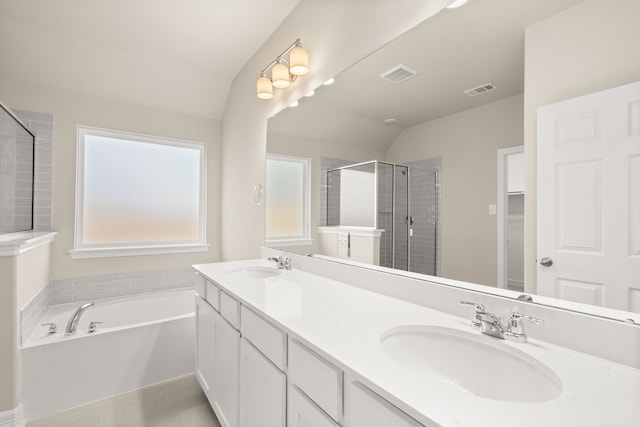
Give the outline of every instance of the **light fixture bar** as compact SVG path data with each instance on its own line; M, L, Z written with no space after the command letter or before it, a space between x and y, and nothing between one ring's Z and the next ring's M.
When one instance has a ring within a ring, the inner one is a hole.
M277 63L279 59L280 59L284 56L291 50L298 45L301 45L301 39L297 39L279 55L272 61L263 69L261 70L261 74L266 73L267 69L268 70Z

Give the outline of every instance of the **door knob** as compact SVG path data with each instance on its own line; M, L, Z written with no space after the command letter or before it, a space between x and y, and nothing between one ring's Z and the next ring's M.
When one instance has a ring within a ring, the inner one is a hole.
M543 257L540 261L540 263L542 266L549 267L553 264L553 260L552 259L547 257Z

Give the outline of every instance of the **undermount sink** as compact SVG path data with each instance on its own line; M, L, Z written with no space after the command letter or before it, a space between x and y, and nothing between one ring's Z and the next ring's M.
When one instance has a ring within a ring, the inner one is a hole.
M501 341L484 335L461 331L449 328L418 325L396 327L387 331L381 336L381 346L390 358L399 365L426 380L435 380L452 385L462 391L484 398L503 401L527 403L542 402L556 398L562 392L562 384L559 377L549 368L530 355L506 345Z
M232 270L225 273L228 275L235 275L250 279L265 279L273 277L280 275L282 271L280 269L269 267L250 266L248 267L243 267Z

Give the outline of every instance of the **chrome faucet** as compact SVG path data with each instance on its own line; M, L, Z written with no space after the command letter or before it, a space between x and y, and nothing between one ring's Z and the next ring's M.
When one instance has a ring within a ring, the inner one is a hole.
M474 306L475 310L474 316L471 323L473 329L478 330L487 335L502 339L523 343L527 342L527 336L524 332L524 327L522 324L522 319L539 325L544 324L543 320L522 314L517 311L513 311L507 324L506 329L502 324L500 318L490 313L486 312L483 304L464 301L460 301L460 304Z
M78 323L83 313L89 308L95 305L92 301L91 303L86 303L79 307L73 314L69 320L65 329L65 335L72 335L76 333Z
M281 255L277 257L269 257L268 260L276 262L276 264L278 269L282 269L291 270L292 268L292 259L288 257L284 257Z

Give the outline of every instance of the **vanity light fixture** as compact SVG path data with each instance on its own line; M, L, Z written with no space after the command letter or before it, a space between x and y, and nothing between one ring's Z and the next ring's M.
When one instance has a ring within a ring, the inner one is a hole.
M257 81L257 98L265 100L269 100L273 98L273 87L281 89L286 88L300 76L307 74L309 71L309 64L308 53L302 46L300 39L298 39L293 43L261 71L259 79ZM271 80L267 76L267 71L271 70ZM288 61L284 56L289 53Z

